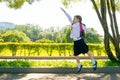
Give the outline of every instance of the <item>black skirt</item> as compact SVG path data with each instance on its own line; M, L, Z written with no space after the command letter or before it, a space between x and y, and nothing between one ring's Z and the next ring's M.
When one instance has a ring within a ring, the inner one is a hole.
M88 52L89 51L88 47L84 41L84 39L81 39L77 41L74 41L74 56L77 56L82 53L84 54Z

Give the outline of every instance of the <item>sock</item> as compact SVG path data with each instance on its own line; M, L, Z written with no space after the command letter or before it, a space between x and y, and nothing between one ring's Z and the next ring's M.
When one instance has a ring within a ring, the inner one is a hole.
M81 66L80 62L79 64L78 62L78 68L82 67Z
M95 64L95 60L93 58L92 60L93 66Z

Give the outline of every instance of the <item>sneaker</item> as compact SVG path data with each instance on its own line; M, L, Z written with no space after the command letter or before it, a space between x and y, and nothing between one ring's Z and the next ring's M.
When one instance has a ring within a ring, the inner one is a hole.
M97 61L95 61L95 65L94 63L93 67L94 72L97 68Z
M80 69L79 67L77 72L79 73L81 70L83 66L81 64Z

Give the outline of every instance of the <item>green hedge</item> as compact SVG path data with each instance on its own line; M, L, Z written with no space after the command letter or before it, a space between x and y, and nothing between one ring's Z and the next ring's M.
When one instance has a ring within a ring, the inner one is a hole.
M73 54L73 43L1 43L0 46L0 56L9 56L7 55L12 56L72 56ZM102 44L88 44L89 48L92 53L94 53L95 57L96 55L99 56L106 55L105 52L106 54L104 47L104 45Z

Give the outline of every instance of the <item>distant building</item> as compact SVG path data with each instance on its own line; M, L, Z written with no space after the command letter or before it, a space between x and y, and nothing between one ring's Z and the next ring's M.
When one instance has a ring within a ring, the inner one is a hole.
M7 22L0 22L0 29L13 28L15 27L15 24Z

